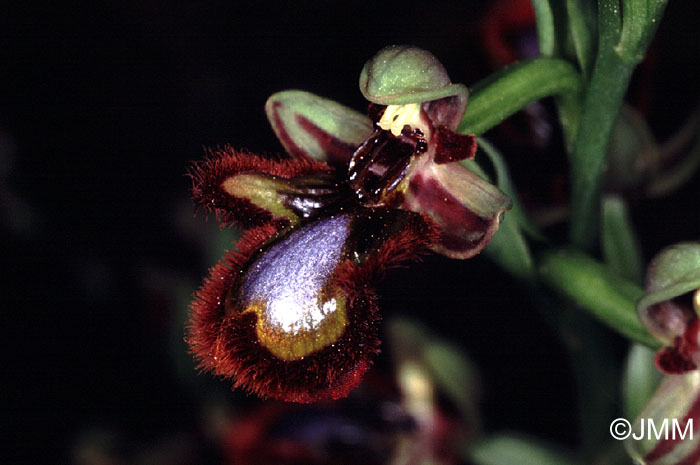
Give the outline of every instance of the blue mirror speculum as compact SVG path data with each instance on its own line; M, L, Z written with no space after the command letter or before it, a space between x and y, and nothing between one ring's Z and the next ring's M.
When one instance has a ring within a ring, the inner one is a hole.
M260 396L299 402L345 397L360 382L380 344L377 334L379 318L374 285L387 269L418 257L430 248L453 258L467 258L481 251L496 230L504 211L510 207L509 199L496 188L455 162L472 156L476 147L474 137L453 132L466 106L466 87L451 84L439 62L426 52L410 47L383 49L362 73L366 89L401 93L412 80L386 80L377 69L391 74L426 65L436 78L423 79L418 90L410 89L417 101L399 94L400 104L391 103L396 96L373 98L368 118L333 102L296 90L273 95L266 106L269 120L289 155L274 160L225 147L191 169L194 196L205 209L215 212L223 224L236 223L249 228L231 251L212 270L193 301L187 341L201 368L232 380L234 384ZM372 79L385 79L378 87Z

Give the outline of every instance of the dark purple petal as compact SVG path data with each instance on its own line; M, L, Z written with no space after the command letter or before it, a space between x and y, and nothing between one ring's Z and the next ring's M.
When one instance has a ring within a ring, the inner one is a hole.
M438 164L444 164L473 158L476 152L477 146L476 138L470 134L469 135L456 133L444 126L439 126L434 132L433 137L436 145L434 161Z

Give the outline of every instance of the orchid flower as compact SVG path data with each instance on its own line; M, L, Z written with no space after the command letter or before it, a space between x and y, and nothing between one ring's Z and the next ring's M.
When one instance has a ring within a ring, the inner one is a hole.
M370 101L368 116L321 97L301 91L284 91L271 96L265 107L268 118L287 154L272 158L227 148L211 151L206 160L192 167L193 195L205 209L215 212L222 224L237 224L249 228L235 246L212 270L193 301L187 341L201 368L232 380L234 384L260 396L299 402L345 397L360 382L380 344L377 334L379 319L374 284L387 269L417 258L428 249L453 258L470 258L482 250L496 231L511 200L493 185L463 167L458 161L473 157L477 146L474 136L455 133L467 105L467 87L452 83L442 65L428 52L407 45L384 48L364 66L359 80L362 93Z

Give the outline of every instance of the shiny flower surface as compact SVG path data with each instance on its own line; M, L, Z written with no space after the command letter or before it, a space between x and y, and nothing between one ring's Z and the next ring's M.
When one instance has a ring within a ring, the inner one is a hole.
M469 258L482 250L494 234L510 200L495 187L456 162L473 156L477 146L473 136L454 133L466 109L467 89L450 81L443 67L430 53L411 47L387 47L365 65L360 80L361 90L370 102L369 118L334 102L298 90L274 94L266 104L267 117L288 155L271 159L227 148L215 151L192 170L194 196L204 208L214 211L223 224L237 223L249 228L238 243L211 272L194 300L187 342L202 368L224 377L260 396L300 402L344 397L358 384L378 350L377 325L379 318L373 286L386 269L416 258L428 248L453 258Z

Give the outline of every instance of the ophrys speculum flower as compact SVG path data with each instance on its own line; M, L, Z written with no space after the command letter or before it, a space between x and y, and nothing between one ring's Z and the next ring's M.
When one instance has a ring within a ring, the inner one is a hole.
M202 368L224 376L257 395L301 402L343 397L358 384L379 349L377 304L373 286L386 269L416 258L429 248L453 258L469 258L483 249L497 229L503 212L511 206L503 192L457 163L473 156L477 146L473 136L454 133L468 103L466 86L451 83L442 65L430 53L411 47L387 47L366 64L360 79L361 90L370 102L369 118L334 102L297 90L272 95L265 107L273 129L289 154L273 160L227 148L212 152L209 158L193 167L194 195L204 207L215 212L223 223L235 222L250 228L236 245L212 271L194 300L187 342Z

